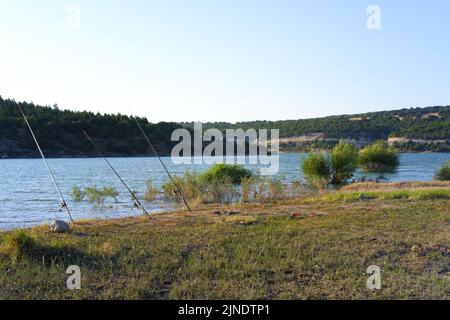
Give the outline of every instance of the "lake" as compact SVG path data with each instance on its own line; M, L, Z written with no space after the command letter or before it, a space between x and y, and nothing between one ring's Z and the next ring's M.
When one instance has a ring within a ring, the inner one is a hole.
M75 220L90 218L114 218L126 216L141 215L140 211L132 208L131 198L124 187L102 158L75 158L70 159L48 159L49 164L53 171ZM41 159L2 159L0 163L0 229L21 228L46 223L54 219L66 219L66 213L58 211L60 200ZM111 163L127 183L132 190L137 190L141 195L146 189L146 180L151 179L155 186L159 186L168 179L157 158L146 158L110 158ZM429 153L425 154L409 153L400 154L400 166L396 172L383 174L390 181L424 181L432 179L436 169L450 159L450 154L442 153ZM96 185L98 187L115 187L120 193L117 203L107 203L113 207L102 208L94 208L86 202L73 202L70 195L74 185L83 188ZM278 175L287 181L301 180L300 164L307 154L303 153L286 153L280 155L280 169ZM168 157L162 158L171 173L176 174L181 174L186 170L203 171L208 165L174 165ZM149 212L159 212L169 209L168 205L160 202L143 204ZM366 176L375 178L380 175L357 172L356 176ZM256 170L258 166L248 165L251 169Z

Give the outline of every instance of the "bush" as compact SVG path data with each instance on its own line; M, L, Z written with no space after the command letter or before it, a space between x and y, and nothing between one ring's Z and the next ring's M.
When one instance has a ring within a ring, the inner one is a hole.
M225 177L216 179L208 183L205 188L206 190L204 197L204 202L209 203L231 203L236 201L238 197L238 191L236 190L230 177L226 176Z
M159 192L157 188L154 187L152 182L150 179L146 181L146 183L147 189L144 197L145 201L150 202L154 201L156 197Z
M186 199L191 201L194 200L201 202L203 198L205 191L205 185L200 181L200 177L198 173L186 171L182 176L174 176L173 178L175 182L182 192ZM178 203L182 202L181 197L177 194L177 190L171 180L167 180L162 186L162 191L165 198L172 200Z
M358 150L353 144L345 143L341 141L334 147L330 155L330 162L332 169L332 174L331 183L335 185L343 184L353 177L353 172L357 169L358 163Z
M274 201L280 200L286 197L286 188L282 181L279 179L272 179L268 181L268 200L273 201Z
M76 187L73 187L71 194L73 200L77 202L79 202L83 200L85 195L84 194L79 187L75 186Z
M311 185L320 188L325 188L330 181L332 174L332 170L329 159L325 154L321 153L310 153L307 157L302 164L302 169L305 180Z
M437 171L435 174L435 178L436 180L445 181L450 181L450 161L449 161L445 164L439 169Z
M252 177L252 172L244 167L239 165L219 164L215 164L207 170L201 174L201 179L205 182L209 183L223 179L227 177L230 178L233 184L240 184L243 179Z
M87 198L87 201L96 205L103 205L107 198L112 198L116 201L119 194L115 188L106 187L102 188L92 187L87 188L84 190L82 190L78 187L74 187L71 194L74 201L81 201Z
M256 182L254 178L243 178L241 182L241 201L245 203L249 202L251 201L252 193L253 191L253 195L255 193L254 189L255 185Z
M399 161L397 151L393 148L388 146L386 142L382 141L378 141L374 143L363 148L359 153L359 162L365 171L370 172L387 172L395 170L399 164Z

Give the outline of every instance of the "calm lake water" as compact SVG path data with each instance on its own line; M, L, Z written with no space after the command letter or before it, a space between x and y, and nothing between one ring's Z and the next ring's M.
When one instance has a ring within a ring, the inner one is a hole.
M99 158L81 159L48 159L49 164L53 170L75 220L87 218L112 218L126 216L141 215L140 211L132 208L131 197L103 159ZM66 219L66 213L58 211L60 201L58 196L41 159L2 159L0 163L0 229L21 228L46 223L56 218L61 219ZM154 158L111 158L110 161L132 190L137 190L141 195L146 189L146 180L151 179L156 187L168 179L158 160ZM397 172L382 174L391 181L421 181L432 180L435 170L450 159L450 154L438 153L428 154L400 154L400 165ZM107 207L102 209L94 208L86 202L73 202L70 195L72 188L77 185L82 188L96 185L98 187L115 187L120 193L118 203L108 202ZM280 154L280 169L278 175L287 181L297 180L301 179L300 164L307 154L301 153ZM162 158L172 174L181 174L186 170L203 171L208 165L176 165L172 163L170 158ZM149 212L157 212L168 208L166 203L143 203ZM357 176L367 176L376 178L379 174L369 175L358 171ZM247 166L255 171L257 166Z

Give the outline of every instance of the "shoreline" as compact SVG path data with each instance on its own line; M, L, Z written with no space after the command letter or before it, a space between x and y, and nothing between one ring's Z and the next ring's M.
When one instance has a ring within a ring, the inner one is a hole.
M69 156L47 156L46 154L46 159L95 159L102 158L97 155ZM149 154L140 154L136 155L106 155L107 158L156 158L156 156ZM320 152L324 152L331 151L328 149L315 149L307 151L299 151L295 150L291 151L280 149L279 154L288 154L303 153ZM450 151L447 152L443 151L435 152L437 151L398 151L399 154L450 154ZM0 155L0 160L26 160L41 159L40 154L35 156L13 157L1 157ZM161 157L166 158L171 157L171 154L162 154Z
M203 204L193 208L193 214L197 211L202 212L206 211L229 210L244 210L252 207L257 208L261 206L285 206L302 204L306 204L335 201L344 201L350 204L366 200L389 200L446 199L450 200L450 181L413 181L409 182L388 182L384 183L366 182L355 183L344 186L337 190L330 190L322 192L311 193L302 197L295 198L283 199L262 204L257 202L220 204L216 203L207 204ZM120 216L107 218L101 217L74 219L75 225L81 223L110 222L133 219L151 219L162 216L168 216L182 214L191 214L188 210L172 209L164 209L164 211L150 212L150 218L142 214ZM0 228L0 233L11 232L22 230L29 230L47 228L53 219L48 219L46 223L43 222L24 227Z
M237 299L388 299L446 299L449 275L445 268L450 262L448 238L450 212L447 199L428 200L382 199L350 201L320 199L310 202L294 201L276 204L243 206L230 215L219 215L214 211L228 209L223 206L196 209L193 213L181 212L155 215L152 220L145 217L79 221L70 234L53 234L44 226L9 232L0 232L0 269L10 272L0 272L0 298L29 299L121 299L136 300ZM365 287L367 265L380 265L383 271L383 290L371 291ZM82 275L81 291L65 289L66 270L69 265L79 265Z

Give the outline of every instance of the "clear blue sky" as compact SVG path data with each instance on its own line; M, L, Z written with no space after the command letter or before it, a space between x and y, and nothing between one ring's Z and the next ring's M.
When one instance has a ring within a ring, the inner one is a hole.
M148 117L150 121L233 121L264 119L292 119L400 108L450 104L450 0L421 1L361 0L326 1L208 0L151 1L85 0L75 1L53 0L0 0L0 96L43 104L57 104L68 109L128 113L126 103L139 115ZM381 30L369 30L366 25L368 6L374 4L381 8ZM67 7L77 5L80 9L80 30L69 27Z

